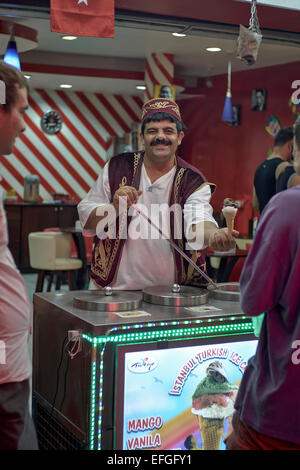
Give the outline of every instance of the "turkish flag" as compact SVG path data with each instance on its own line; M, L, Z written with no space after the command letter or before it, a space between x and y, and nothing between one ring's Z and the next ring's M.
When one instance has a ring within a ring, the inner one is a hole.
M50 7L50 23L51 31L79 36L83 36L109 38L114 37L114 0L51 0Z

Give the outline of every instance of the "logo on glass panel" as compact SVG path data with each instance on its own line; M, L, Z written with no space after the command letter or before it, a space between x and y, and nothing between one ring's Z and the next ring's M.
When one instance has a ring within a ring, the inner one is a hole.
M154 359L149 356L145 356L145 357L141 356L140 358L134 359L128 364L128 368L131 372L138 373L146 373L151 371L155 369L158 364L158 362Z

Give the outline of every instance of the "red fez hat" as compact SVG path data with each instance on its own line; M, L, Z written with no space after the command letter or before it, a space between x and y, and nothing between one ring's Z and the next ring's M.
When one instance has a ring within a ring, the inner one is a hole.
M142 122L147 118L153 114L161 112L167 113L175 117L181 122L181 117L179 107L175 102L169 99L161 98L156 98L150 100L143 105L142 110Z

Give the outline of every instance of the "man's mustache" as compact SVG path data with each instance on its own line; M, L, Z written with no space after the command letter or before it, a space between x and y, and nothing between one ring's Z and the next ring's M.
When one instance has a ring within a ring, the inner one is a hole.
M161 139L155 139L151 144L151 146L160 145L171 145L171 142L168 141L163 139L159 140Z

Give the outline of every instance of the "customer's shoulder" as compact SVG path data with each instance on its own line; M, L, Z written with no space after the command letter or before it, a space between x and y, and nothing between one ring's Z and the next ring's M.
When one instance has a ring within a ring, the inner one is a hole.
M292 199L299 199L300 197L300 185L287 189L286 191L282 192L282 196L283 200L287 200L288 201Z
M276 208L285 209L290 212L294 209L299 213L300 197L300 186L296 186L289 189L284 190L280 192L273 196L268 205L270 205L270 208Z

